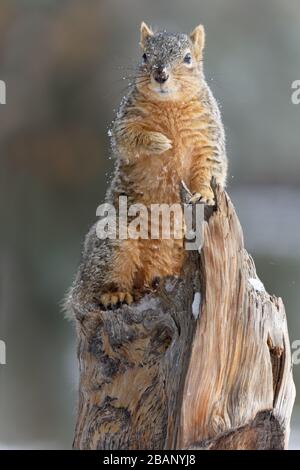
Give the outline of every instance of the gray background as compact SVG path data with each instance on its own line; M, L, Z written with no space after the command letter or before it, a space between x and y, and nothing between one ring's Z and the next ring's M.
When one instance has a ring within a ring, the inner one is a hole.
M7 343L7 365L0 367L0 448L71 448L76 407L77 372L75 335L71 324L64 320L59 306L77 268L83 238L95 216L96 206L102 202L111 168L107 130L126 87L124 80L139 57L139 25L142 19L156 27L187 32L201 22L206 28L205 72L212 89L221 105L227 134L230 165L228 190L235 204L244 230L246 245L254 257L259 275L269 292L282 297L286 305L291 341L300 339L300 220L300 176L299 151L300 107L291 103L291 83L300 77L300 0L176 0L39 0L0 0L0 78L7 83L7 104L0 106L0 200L0 338ZM295 407L291 447L300 449L300 417ZM300 364L293 369L296 383L300 384Z

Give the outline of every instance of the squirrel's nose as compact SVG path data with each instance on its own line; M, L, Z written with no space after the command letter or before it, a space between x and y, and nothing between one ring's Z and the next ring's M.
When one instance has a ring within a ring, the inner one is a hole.
M161 84L166 82L168 80L169 76L165 67L157 67L153 73L153 77L155 81Z

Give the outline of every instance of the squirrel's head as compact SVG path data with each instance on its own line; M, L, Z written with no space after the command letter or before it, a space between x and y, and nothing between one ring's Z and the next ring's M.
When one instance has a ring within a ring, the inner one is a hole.
M137 88L145 94L159 100L180 100L187 99L196 94L201 86L201 81L203 78L203 69L202 65L203 51L205 40L205 33L202 24L196 27L191 34L160 32L155 33L142 21L141 28L141 38L140 43L142 50L142 57L136 81Z

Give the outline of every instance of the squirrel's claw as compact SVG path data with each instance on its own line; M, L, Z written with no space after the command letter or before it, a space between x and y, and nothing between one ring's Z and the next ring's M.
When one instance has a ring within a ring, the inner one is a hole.
M108 292L103 294L102 294L100 298L100 302L106 309L110 306L112 307L120 303L125 303L129 305L133 302L133 296L128 292Z
M209 187L209 190L204 192L204 191L200 193L197 192L193 193L193 194L189 200L190 205L191 204L195 204L197 201L206 205L213 206L215 205L215 202L214 195L211 189Z

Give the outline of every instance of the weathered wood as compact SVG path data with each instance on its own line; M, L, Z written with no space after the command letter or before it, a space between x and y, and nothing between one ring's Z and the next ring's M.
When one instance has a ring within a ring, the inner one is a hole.
M86 449L283 449L287 446L291 413L295 395L291 367L291 358L285 313L282 300L269 295L257 278L253 261L244 248L242 231L232 203L226 193L216 190L217 206L204 225L204 245L200 254L191 251L187 259L182 279L168 278L160 282L156 292L148 294L137 303L114 310L103 311L97 304L83 305L77 287L71 299L71 306L76 318L79 343L80 388L78 416L73 448ZM197 302L192 306L196 292L201 292L201 303L198 320L193 315Z

